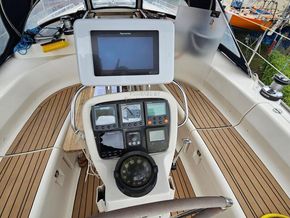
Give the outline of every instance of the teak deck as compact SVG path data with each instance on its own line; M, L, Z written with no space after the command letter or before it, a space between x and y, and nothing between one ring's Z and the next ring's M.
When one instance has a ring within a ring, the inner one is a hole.
M235 129L208 99L199 91L193 89L187 85L183 85L188 96L190 111L190 118L196 128L226 127L222 129L198 131L216 161L247 217L259 217L264 214L269 212L273 213L278 212L286 215L290 215L290 200L273 176L250 147ZM0 217L28 217L30 213L41 179L52 150L48 150L19 156L7 157L3 158L0 163ZM57 92L49 97L36 109L17 136L6 154L7 155L19 154L23 152L34 151L45 148L52 148L67 116L70 108L70 102L78 86L72 86ZM87 182L84 182L85 174L85 169L82 169L74 204L73 217L85 217L97 212L95 205L96 188L101 182L95 178L89 175ZM172 172L173 179L177 190L175 194L175 198L182 198L193 197L194 193L182 164L179 159L176 171ZM166 86L181 104L181 97L177 89L172 85Z
M96 190L97 186L101 185L103 183L97 177L93 176L88 176L85 182L86 170L85 166L81 171L78 183L77 190L74 203L74 207L73 211L72 218L85 218L94 215L98 212L96 204ZM179 159L177 165L177 169L171 173L176 189L175 198L188 198L195 197L195 195L182 163Z
M189 103L190 119L196 128L227 127L220 129L203 131L199 130L198 132L207 146L216 161L243 210L247 217L259 217L267 213L278 213L290 215L290 199L263 163L237 131L205 96L199 91L193 89L186 84L182 84L187 95ZM166 86L182 106L182 99L178 89L171 84Z
M20 156L6 157L1 160L0 165L0 217L28 217L30 213L38 188L52 150L47 150L34 153L26 154ZM48 97L45 101L40 104L31 116L17 136L6 154L7 155L12 155L30 151L36 151L40 149L50 148L53 147L70 109L70 101L78 86L72 86L59 91L56 93Z

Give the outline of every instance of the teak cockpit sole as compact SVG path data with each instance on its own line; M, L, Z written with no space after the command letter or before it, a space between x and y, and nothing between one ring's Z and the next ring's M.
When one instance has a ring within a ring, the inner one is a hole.
M216 161L245 214L246 217L259 217L267 213L278 213L290 215L290 199L273 176L252 149L237 131L208 99L199 91L192 88L184 83L182 84L188 98L189 110L191 123L197 128L226 127L220 129L201 131L198 132ZM179 103L182 105L182 97L179 91L172 85L167 85L168 90L172 93Z
M247 217L259 217L265 213L274 212L290 215L290 200L276 180L252 149L236 130L229 122L218 110L200 91L192 89L189 85L183 84L188 97L190 110L190 119L196 128L225 127L227 128L204 131L198 131L203 140L216 161L243 210ZM20 156L6 157L1 160L0 165L0 217L28 217L30 213L36 194L49 158L52 150L47 150ZM17 136L5 155L12 155L30 151L36 151L40 149L53 147L70 109L70 102L79 85L75 85L61 90L50 96L42 103L36 109ZM96 213L97 209L95 203L96 187L102 183L96 177L88 176L88 180L84 183L85 173L85 168L83 168L80 175L74 203L73 217L84 217ZM171 173L176 187L175 198L181 198L195 197L195 195L180 159L177 165L177 170ZM177 89L172 85L166 86L175 97L181 105L182 98Z
M51 153L51 150L47 150L18 156L6 157L1 160L0 165L0 217L28 217L30 213L36 194ZM71 100L75 93L78 86L72 86L59 91L50 96L39 105L16 137L6 154L7 155L14 155L26 152L30 152L53 147L59 134L65 120L69 112Z

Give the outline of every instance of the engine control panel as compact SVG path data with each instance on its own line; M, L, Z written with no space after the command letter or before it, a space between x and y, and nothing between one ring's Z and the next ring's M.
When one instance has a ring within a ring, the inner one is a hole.
M170 114L168 102L163 99L140 99L136 100L126 100L103 103L92 106L91 115L91 122L98 151L101 158L108 159L118 157L127 152L133 150L140 150L149 153L155 153L165 151L168 149L169 143L169 134Z

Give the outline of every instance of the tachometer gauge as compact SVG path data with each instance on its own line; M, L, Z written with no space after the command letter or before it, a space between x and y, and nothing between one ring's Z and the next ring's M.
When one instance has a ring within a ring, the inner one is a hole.
M142 113L141 104L139 103L137 104L122 104L121 107L122 119L122 123L133 123L142 121Z

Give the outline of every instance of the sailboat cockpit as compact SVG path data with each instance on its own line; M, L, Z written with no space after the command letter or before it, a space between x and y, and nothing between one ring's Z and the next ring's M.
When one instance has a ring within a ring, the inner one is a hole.
M280 75L276 77L284 84L262 87L248 65L235 39L220 1L192 0L188 1L162 0L86 0L82 2L77 0L61 1L56 0L22 1L23 9L11 10L12 1L1 0L0 8L2 34L0 50L0 152L0 217L99 217L135 217L161 218L174 217L257 217L268 218L275 217L290 218L290 164L289 160L290 112L280 104L283 86L289 84L289 79Z

